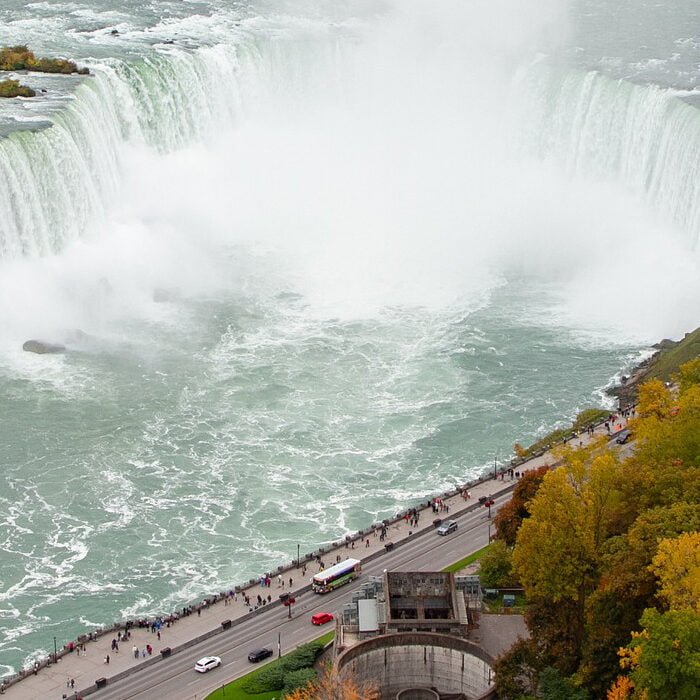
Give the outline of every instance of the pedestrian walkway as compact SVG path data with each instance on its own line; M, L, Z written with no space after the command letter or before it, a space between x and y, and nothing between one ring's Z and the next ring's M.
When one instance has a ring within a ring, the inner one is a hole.
M384 551L387 544L394 545L420 531L433 530L433 519L452 517L465 509L511 489L519 475L544 465L553 466L553 455L548 452L516 465L505 465L495 474L433 498L415 508L419 524L411 524L410 510L391 521L385 521L386 535L382 539L380 528L375 526L315 552L316 558L302 558L301 567L293 563L269 575L270 586L261 586L259 582L214 595L196 605L165 616L159 629L145 624L131 623L128 640L118 642L118 652L112 648L113 641L126 632L124 627L91 635L92 639L70 643L60 651L58 661L26 673L24 678L0 691L7 698L13 700L48 700L79 697L82 691L95 688L96 680L103 678L109 679L133 672L141 666L154 663L160 658L163 648L173 650L220 631L225 620L235 621L247 615L256 614L258 595L267 602L258 608L261 613L269 604L279 605L279 595L285 592L294 594L309 584L311 577L321 569L318 559L327 567L347 557L364 559ZM595 437L606 434L606 427L600 424L593 435L585 433L570 440L574 446L585 446ZM622 418L612 427L615 433L626 427L626 419ZM152 647L152 654L142 653L147 646ZM437 500L438 513L434 513L432 504ZM244 593L250 601L250 606L245 604ZM133 653L134 646L138 651L138 657Z

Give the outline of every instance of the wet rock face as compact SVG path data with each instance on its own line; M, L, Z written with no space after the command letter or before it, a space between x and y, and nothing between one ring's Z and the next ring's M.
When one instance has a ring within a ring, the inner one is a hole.
M63 344L52 343L45 341L33 339L26 341L23 345L23 350L29 352L40 354L54 354L66 352L66 348Z

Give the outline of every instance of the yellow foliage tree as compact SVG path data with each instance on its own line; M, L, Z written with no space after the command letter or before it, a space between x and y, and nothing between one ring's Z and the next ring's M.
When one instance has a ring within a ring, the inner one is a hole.
M606 700L627 700L632 697L634 686L631 680L625 676L619 676L608 691Z
M671 610L692 610L700 614L700 532L684 533L675 539L663 539L659 544L658 551L649 568L659 579L660 587L658 595L667 602Z
M526 448L525 448L519 443L515 443L513 447L514 452L516 456L521 459L526 457L528 452Z
M641 385L639 389L637 414L642 418L650 416L654 416L660 419L669 416L673 403L673 396L663 382L657 379L653 379Z
M678 375L675 379L682 393L693 386L700 386L700 357L681 365Z
M556 602L567 598L577 600L592 583L600 556L600 548L605 539L620 502L618 483L620 473L616 455L611 453L592 455L591 450L571 450L567 456L567 464L547 474L536 496L530 503L531 517L523 522L518 535L513 557L514 567L518 576L528 593L549 598Z
M305 686L295 690L285 696L285 700L379 700L380 695L376 684L368 683L358 684L353 677L339 674L335 667L329 667L318 680L311 681Z

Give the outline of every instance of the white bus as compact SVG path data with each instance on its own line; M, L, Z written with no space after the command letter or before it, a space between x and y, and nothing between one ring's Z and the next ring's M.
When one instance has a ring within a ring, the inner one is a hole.
M317 593L327 593L342 585L350 582L356 578L360 573L361 569L361 561L350 558L323 570L312 577L312 590Z

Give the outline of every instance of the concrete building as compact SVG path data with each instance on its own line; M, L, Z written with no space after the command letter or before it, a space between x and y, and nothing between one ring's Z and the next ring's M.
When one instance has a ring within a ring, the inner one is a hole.
M472 700L490 697L493 677L491 656L468 638L470 630L476 626L480 601L480 591L477 577L455 577L452 573L436 572L385 572L384 576L372 578L364 584L345 608L339 621L336 642L336 664L340 675L352 674L358 682L375 682L380 689L382 700Z

